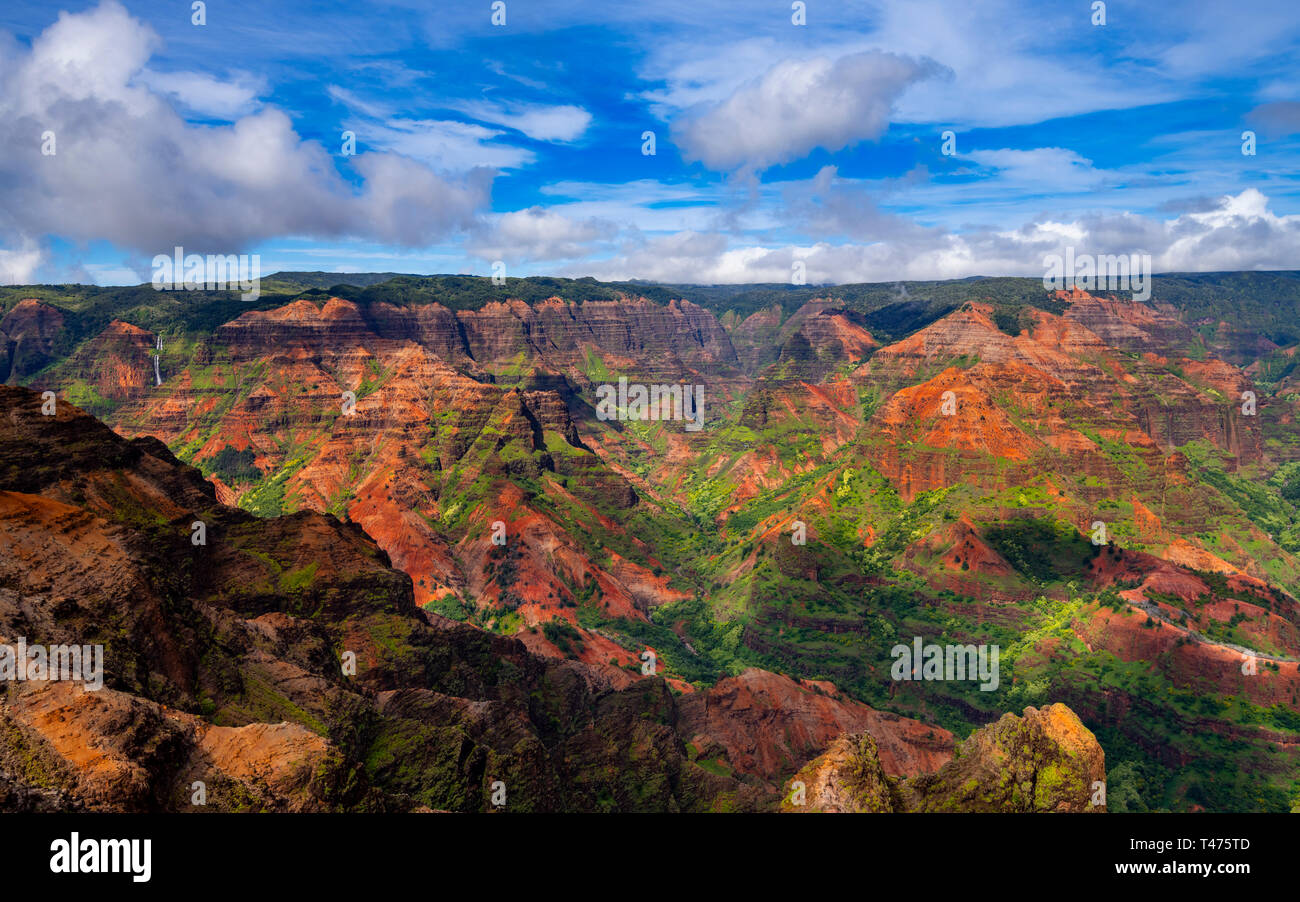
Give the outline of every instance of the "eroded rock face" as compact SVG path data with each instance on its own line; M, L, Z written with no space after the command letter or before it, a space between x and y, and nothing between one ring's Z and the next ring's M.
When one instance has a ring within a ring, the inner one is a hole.
M729 337L735 348L738 359L746 372L755 373L775 361L781 344L780 333L782 322L782 311L780 306L775 306L759 311L730 326Z
M183 810L200 805L216 810L318 811L329 810L327 782L337 761L327 739L296 723L214 726L201 718L112 688L85 692L78 684L58 683L25 683L11 691L0 714L10 738L0 750L0 758L9 772L20 774L40 789L56 786L63 801L60 810L115 811Z
M904 497L961 482L983 485L1011 485L1042 469L1087 474L1111 486L1125 482L1094 437L1128 446L1157 467L1170 450L1203 439L1232 455L1232 465L1261 459L1264 437L1254 418L1239 416L1234 402L1254 386L1242 372L1218 360L1199 361L1182 356L1193 336L1167 309L1076 293L1064 296L1072 305L1062 316L1033 310L1030 327L1012 337L996 325L990 305L972 302L902 340L879 349L851 377L856 383L888 395L871 422L885 438L876 451L881 471L895 481ZM1092 438L1078 428L1085 422L1101 424Z
M1096 787L1106 779L1104 754L1095 737L1067 706L1058 703L1040 709L1026 708L1020 717L1008 713L995 723L982 728L959 745L953 758L935 772L900 779L885 773L876 743L869 733L840 736L827 750L794 777L804 784L804 805L789 791L782 803L783 811L859 813L910 812L1085 812L1106 810Z
M67 404L43 417L38 394L0 387L0 641L104 646L104 687L94 692L75 682L11 682L0 688L0 797L21 810L192 810L200 782L208 810L476 810L490 806L490 784L500 779L510 787L513 810L699 810L766 806L780 779L845 730L872 730L892 774L928 770L951 754L948 733L841 698L836 688L752 670L709 691L675 698L663 679L631 678L616 666L539 658L520 643L418 610L409 578L390 568L387 556L356 526L307 511L265 521L218 503L214 489L155 440L126 441ZM643 592L662 591L647 573L620 559L610 569ZM696 762L720 757L730 762L731 776L721 776ZM203 544L190 540L196 520L206 526ZM355 674L340 665L353 656Z
M597 697L643 684L638 656L652 631L667 685L690 696L669 704L687 759L727 773L747 790L777 785L841 734L868 731L888 776L932 774L952 751L930 727L879 713L826 689L755 670L716 684L724 656L673 642L701 645L715 624L660 612L699 597L719 626L747 619L725 661L765 662L869 696L884 683L897 711L932 711L926 698L885 682L871 636L898 621L869 561L912 571L937 613L969 623L973 639L992 623L1022 635L1042 625L1032 600L1114 590L1071 621L1074 641L1051 635L1025 654L1051 678L1059 661L1108 654L1147 665L1176 691L1194 690L1297 711L1300 617L1295 602L1293 540L1203 478L1199 454L1222 460L1225 474L1264 477L1296 453L1295 376L1271 389L1271 370L1241 370L1215 357L1167 308L1073 292L1015 314L975 299L914 332L825 301L716 318L687 303L504 301L470 311L317 298L244 315L162 352L162 386L152 385L151 333L116 321L40 374L49 386L111 401L107 421L135 443L115 447L62 429L64 413L25 437L39 453L14 448L11 495L0 496L0 538L22 554L7 573L24 593L0 604L24 625L57 621L21 599L47 591L39 574L89 568L98 554L109 579L79 583L99 594L80 622L109 618L133 643L156 637L123 673L144 686L138 662L150 661L173 683L191 685L203 672L190 650L202 626L167 618L170 602L134 563L157 535L131 532L158 516L178 524L220 501L267 514L326 511L357 524L411 580L414 604L516 635L528 653L585 665L572 684ZM205 579L228 586L205 611L246 655L249 679L344 698L324 664L344 641L359 650L389 713L429 712L481 728L485 699L398 673L421 656L401 653L399 667L377 620L323 632L301 613L319 601L326 616L350 619L343 595L394 598L388 575L348 570L355 540L328 519L299 515L257 537L235 521L227 533L240 549L214 548ZM710 421L703 432L596 420L593 385L619 377L706 383ZM1084 537L1099 517L1115 528L1106 554L1081 563L1047 554L1048 574L998 538L1006 524L1039 517ZM1147 704L1152 717L1192 724L1185 710L1097 684L1058 695L1090 722L1117 728L1153 756L1167 755L1160 736L1114 713ZM491 698L496 737L525 742L536 775L555 762L516 730L518 707ZM1260 733L1279 786L1293 766L1296 742L1276 721ZM295 591L316 554L332 592L284 601L279 580ZM379 769L416 801L431 770L408 773L395 753ZM31 304L14 321L58 351L59 331ZM174 462L152 435L210 474L210 483L174 484ZM1241 645L1269 651L1267 680L1242 674ZM114 613L114 579L140 600L129 619ZM1261 380L1260 417L1242 416L1239 398ZM442 628L476 655L473 630ZM863 322L902 339L879 348ZM795 519L808 526L808 546L790 544ZM278 720L287 708L279 701L254 716ZM466 768L494 766L485 746ZM490 540L498 523L510 536L507 548ZM698 544L680 513L699 519ZM346 391L357 397L350 414L339 409ZM1206 733L1228 723L1207 715ZM251 564L263 554L283 569Z
M1156 346L1171 348L1186 348L1194 342L1194 332L1177 318L1177 309L1167 304L1150 304L1128 300L1094 296L1083 290L1075 288L1068 292L1058 290L1057 297L1071 303L1066 317L1079 323L1110 345L1128 350L1144 351Z
M615 684L600 668L532 656L520 642L426 615L415 606L410 581L358 527L312 512L264 520L217 503L214 489L155 440L126 441L65 403L47 417L35 392L0 387L0 641L104 646L104 688L87 692L79 682L5 682L0 691L0 798L28 810L192 810L195 781L205 783L207 810L477 810L489 807L492 781L509 785L512 810L703 810L718 805L745 807L767 789L708 773L685 758L674 697L661 678ZM192 522L206 524L206 542L192 543ZM344 655L355 656L355 673L344 672Z
M675 379L691 368L740 366L734 349L714 315L685 299L663 306L644 299L574 304L556 298L532 305L516 300L489 303L477 310L451 311L437 304L407 308L381 303L366 307L338 298L329 298L321 307L304 298L276 310L248 312L217 330L217 342L235 349L236 358L250 359L295 346L322 353L360 345L415 343L454 365L495 368L523 355L531 361L562 370L578 366L587 348L639 363L636 376Z
M50 361L56 349L56 344L64 327L64 316L58 309L37 299L28 298L22 300L0 320L0 381L18 381L38 371Z
M797 380L810 383L820 382L827 374L860 363L880 346L867 329L860 314L829 301L813 301L805 304L781 322L779 307L755 313L733 328L729 334L745 369L768 385Z
M891 813L895 811L895 791L880 761L878 747L873 737L865 732L843 736L834 741L828 750L799 772L792 783L802 783L802 788L792 789L782 801L781 810L785 812L830 813Z
M592 301L577 305L554 299L531 306L521 301L488 304L479 310L457 312L471 354L475 359L505 360L523 351L555 366L576 361L584 346L599 348L603 352L638 361L638 377L675 379L691 368L706 366L739 366L735 352L722 327L710 312L686 300L675 300L665 307L644 299L621 301Z
M1040 709L1026 708L1021 717L1006 713L995 723L977 731L959 747L953 761L935 773L899 784L904 811L1038 812L1083 812L1101 809L1091 803L1098 788L1106 779L1104 752L1094 736L1069 707L1058 703Z
M829 742L842 733L867 731L874 739L882 767L892 775L915 775L935 769L952 756L953 738L948 731L873 708L812 684L805 684L752 667L737 677L723 680L707 691L693 694L681 700L683 729L704 759L719 757L735 770L775 782L824 749Z

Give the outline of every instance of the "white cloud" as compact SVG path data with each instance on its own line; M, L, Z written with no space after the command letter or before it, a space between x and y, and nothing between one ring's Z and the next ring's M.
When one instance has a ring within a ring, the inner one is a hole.
M1131 25L1129 29L1142 36L1129 53L1106 55L1106 39L1122 34L1121 15L1131 24L1132 19L1111 5L1111 22L1105 27L1092 27L1087 2L1071 14L1055 7L997 0L968 4L931 0L907 0L883 3L869 44L934 58L953 70L952 84L923 83L899 101L898 121L943 124L957 129L1028 124L1105 109L1124 109L1179 99L1187 86L1171 84L1155 66L1135 61L1149 56L1161 32Z
M137 285L148 281L148 277L142 278L140 274L132 268L127 266L114 264L86 264L84 268L93 284L102 286L117 285Z
M839 16L838 26L807 30L819 53L832 58L876 49L934 61L953 72L952 82L933 80L918 83L899 98L893 121L962 129L1030 124L1102 110L1122 110L1194 97L1204 81L1218 77L1239 78L1244 73L1271 81L1261 89L1260 99L1291 100L1295 98L1293 66L1288 66L1288 53L1300 28L1291 2L1253 3L1248 15L1231 16L1214 0L1193 0L1179 4L1175 15L1160 5L1112 7L1107 27L1092 27L1089 3L1065 11L1060 5L1007 0L960 3L949 0L874 0L856 7L846 2L817 12L820 21ZM697 2L692 8L715 22L673 32L650 49L639 74L662 85L641 93L658 116L666 119L695 104L721 102L748 81L758 77L800 40L783 16L764 18L729 16L725 10ZM689 17L689 10L675 10L672 18Z
M154 92L172 97L182 106L194 112L217 119L232 120L253 111L258 106L258 98L266 89L265 81L242 73L237 75L234 80L226 81L198 72L158 72L146 69L137 76L136 81Z
M725 186L667 182L645 179L619 183L560 181L543 186L541 193L553 199L546 208L573 219L600 219L616 222L628 229L650 232L707 231L717 226L721 210L731 197ZM758 215L748 224L754 227L766 227L774 224Z
M1267 209L1268 199L1256 189L1247 189L1235 196L1225 196L1217 209L1204 212L1192 212L1166 224L1166 233L1172 240L1159 256L1157 262L1159 267L1169 271L1186 270L1209 271L1225 270L1294 268L1300 256L1300 215L1277 216Z
M1177 16L1160 16L1159 43L1151 41L1156 30L1150 21L1142 23L1147 34L1135 35L1129 41L1136 56L1154 58L1161 72L1186 83L1206 75L1238 76L1247 71L1263 73L1267 69L1259 64L1271 56L1283 62L1283 71L1295 72L1292 56L1295 38L1300 37L1300 24L1293 2L1252 2L1245 11L1230 10L1215 0L1185 0L1177 6ZM1167 10L1153 5L1151 12L1157 15Z
M572 259L590 252L594 242L613 238L618 229L613 223L596 219L578 220L535 206L530 208L499 215L489 230L470 245L470 252L484 259L511 261Z
M865 140L880 138L887 127L893 104L910 84L939 74L943 70L929 59L919 61L876 50L831 59L822 55L807 60L787 59L773 66L759 78L740 87L724 101L692 111L674 125L674 136L687 160L700 160L713 169L761 168L802 158L817 146L834 152Z
M957 156L974 161L979 166L997 171L997 179L1003 190L1012 186L1022 189L1038 187L1059 193L1077 190L1096 184L1103 174L1094 169L1091 162L1072 150L1056 147L1045 148L976 150Z
M583 108L571 105L550 106L538 104L499 104L483 102L463 104L457 108L473 118L514 129L538 141L567 143L575 141L584 134L592 120L591 114Z
M373 119L388 119L394 115L393 110L389 106L379 103L368 101L349 90L336 85L327 85L326 92L329 97L347 107L352 111Z
M440 236L452 229L467 230L475 225L479 208L486 204L493 175L489 169L475 169L458 182L445 179L413 160L392 154L361 154L354 158L357 167L365 178L366 192L355 201L356 214L363 218L368 236L410 247L427 245L431 236Z
M650 103L651 112L667 121L682 110L721 103L748 82L760 76L771 67L772 61L790 51L769 38L750 38L737 41L714 41L706 54L695 41L669 41L652 46L640 74L647 81L663 83L663 87L642 92L639 96ZM828 48L822 52L829 57L863 49L856 46L850 49Z
M901 185L909 185L929 174L920 168L899 179L870 183L840 178L836 166L824 166L813 179L788 182L781 185L782 209L777 218L786 225L797 226L802 233L826 237L845 237L858 241L875 241L887 238L899 239L923 234L926 230L912 219L880 209L878 200Z
M350 159L366 180L357 188L340 178L333 155L317 144L298 137L287 114L270 106L227 125L206 127L187 125L168 100L137 79L159 42L156 34L113 0L80 14L64 14L33 41L30 52L10 41L0 64L0 117L7 125L0 133L0 241L12 248L51 234L72 241L108 240L151 256L179 245L195 253L236 252L267 238L286 235L371 237L424 245L466 227L487 202L491 175L481 170L446 179L411 160L389 154L365 153ZM57 153L43 156L41 135L53 131Z
M535 156L531 151L496 141L507 133L477 124L445 119L417 119L398 115L390 105L363 99L347 89L332 84L326 89L330 97L346 106L354 116L345 126L356 135L358 150L377 149L399 153L424 162L439 171L464 171L480 165L499 169L516 169L533 162ZM543 123L539 120L537 127L555 129L564 127L559 122ZM486 110L495 110L499 118L509 118L498 108L480 104ZM490 116L482 116L486 121L492 121Z
M25 240L19 249L11 250L0 248L0 284L32 284L37 269L43 261L44 254L31 240Z
M1196 209L1163 221L1127 213L1096 215L1069 222L1039 220L1010 231L979 230L958 234L939 229L920 230L868 244L822 242L774 247L734 246L722 234L690 232L628 241L614 258L567 267L570 274L612 279L639 279L704 283L789 282L795 260L803 261L809 284L962 278L975 275L1043 276L1043 257L1073 246L1078 254L1150 254L1155 272L1288 269L1300 255L1300 215L1278 216L1269 211L1267 198L1253 188L1222 197L1212 209Z
M451 120L414 120L397 118L383 122L358 120L348 122L346 126L356 134L359 150L376 149L395 152L419 160L440 171L463 171L479 165L500 169L515 169L531 163L535 158L532 152L521 148L489 142L505 133L479 125Z

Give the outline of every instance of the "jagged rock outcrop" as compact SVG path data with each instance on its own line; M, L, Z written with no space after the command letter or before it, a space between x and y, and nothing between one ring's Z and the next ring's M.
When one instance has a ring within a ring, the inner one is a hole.
M115 404L142 399L157 382L156 376L170 375L155 370L154 357L159 352L156 346L156 336L148 331L115 319L102 332L80 345L68 361L69 368L78 372L96 395L100 409L92 412L109 413Z
M896 811L895 791L880 761L877 744L869 733L863 732L840 737L833 742L828 750L800 771L791 782L791 790L780 806L782 811L828 813L891 813Z
M798 812L873 813L896 812L1088 812L1105 810L1098 788L1106 779L1104 754L1095 737L1067 706L1058 703L1040 709L1026 708L1020 717L1008 713L959 744L952 759L935 772L900 779L885 772L875 739L865 732L838 738L827 751L801 770L793 780L803 784L801 796L796 789L789 789L781 810Z
M681 702L683 730L704 758L718 758L739 772L753 774L770 781L817 754L835 737L847 732L865 731L875 738L883 768L893 775L919 774L935 769L952 756L953 738L947 730L874 709L816 685L804 685L785 677L751 667L739 676L722 680L711 689L684 697Z

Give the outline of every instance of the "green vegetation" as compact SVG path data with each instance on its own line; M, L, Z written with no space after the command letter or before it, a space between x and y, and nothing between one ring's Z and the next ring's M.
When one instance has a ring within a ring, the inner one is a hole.
M257 482L263 473L255 464L256 455L250 448L238 451L226 446L206 462L205 471L208 475L215 475L228 485Z
M850 697L965 734L1005 712L1061 700L1077 708L1106 748L1112 811L1288 809L1300 800L1295 756L1278 752L1262 733L1300 734L1299 699L1268 705L1176 675L1179 645L1161 646L1162 622L1121 597L1141 579L1108 582L1104 571L1127 566L1120 550L1165 555L1171 535L1186 536L1237 567L1264 574L1280 589L1259 594L1218 573L1195 573L1209 589L1200 599L1146 590L1171 620L1207 618L1195 628L1210 640L1283 654L1294 604L1282 590L1300 591L1300 446L1292 419L1260 418L1269 463L1241 463L1202 439L1172 450L1135 442L1115 424L1178 416L1177 401L1192 389L1225 409L1233 403L1184 360L1149 360L1131 349L1087 362L1143 384L1140 396L1091 406L1061 392L1026 396L1019 384L987 388L992 403L1024 434L1040 441L1027 464L927 444L928 422L871 422L904 378L913 385L955 365L973 380L988 370L976 355L927 357L899 377L877 355L845 383L830 413L782 392L847 367L797 333L781 342L773 329L774 363L751 390L709 399L710 429L684 438L678 424L625 421L598 433L605 444L579 447L554 427L515 419L516 411L456 399L400 438L411 482L401 485L442 548L461 550L486 528L506 488L521 514L557 525L565 539L528 561L518 542L490 549L482 574L492 585L480 599L444 591L427 609L507 636L523 630L529 566L550 567L557 584L546 601L562 614L536 628L567 657L589 652L584 633L620 644L634 659L653 646L662 674L704 687L752 666L834 684ZM999 331L1017 337L1038 311L1063 312L1037 279L982 279L831 286L676 286L544 278L508 279L503 286L472 276L345 276L283 272L263 282L263 298L248 305L227 293L47 286L0 289L0 310L22 297L42 297L64 310L70 327L56 353L65 356L114 317L166 334L168 366L188 373L196 411L174 453L244 492L240 505L263 518L289 513L307 502L343 516L391 437L385 432L337 457L338 489L324 502L297 497L295 487L329 426L273 424L254 448L235 450L222 434L225 415L262 386L291 401L308 393L262 361L238 364L210 353L205 334L240 313L337 295L357 301L468 310L513 297L531 304L555 296L577 303L641 296L660 302L687 297L733 327L751 312L776 308L782 322L813 297L840 305L882 342L899 339L974 300L990 304ZM1154 296L1179 308L1198 333L1172 350L1196 360L1219 351L1232 330L1252 330L1289 345L1300 313L1300 276L1295 273L1159 276ZM356 739L368 778L392 781L421 802L471 811L481 801L453 787L461 732L387 723ZM996 644L1002 651L1000 686L986 693L973 681L919 684L893 680L891 650L917 637L931 644ZM234 594L252 609L275 592L296 612L315 618L322 608L315 563L291 564L253 539L234 537L259 574ZM268 682L251 679L228 691L204 686L201 705L223 724L282 717L324 731L339 725L294 709ZM614 617L605 590L566 555L610 571L619 563L665 581L672 593L634 592L645 616ZM436 652L413 644L392 621L349 623L397 673L422 672ZM1155 650L1149 659L1125 661L1085 637L1098 615L1114 617ZM117 484L102 488L121 521L160 537L176 528ZM574 727L560 687L534 688L530 712L555 742ZM564 376L573 385L617 378L617 361L587 347ZM528 387L533 359L512 349L489 367L496 384ZM1264 353L1259 371L1263 398L1295 374L1295 357ZM1051 441L1058 420L1069 424L1068 438L1097 449L1088 468L1075 468ZM82 377L65 382L65 397L97 414L115 407ZM358 398L386 389L394 375L378 357L359 366ZM631 784L590 789L598 808L650 790ZM1076 523L1106 522L1113 545L1095 547ZM730 773L726 760L692 749L695 766L708 774ZM868 424L845 439L827 419L842 414ZM803 545L791 540L795 520L807 530Z
M1058 521L1050 522L1035 519L1014 521L995 526L986 532L989 542L999 554L1021 573L1041 585L1073 579L1081 578L1085 567L1099 552L1100 548L1084 538L1072 525Z
M1282 548L1294 553L1300 552L1300 462L1287 464L1266 480L1227 472L1222 455L1204 440L1188 444L1180 449L1194 465L1199 479L1223 493L1254 523L1272 537Z

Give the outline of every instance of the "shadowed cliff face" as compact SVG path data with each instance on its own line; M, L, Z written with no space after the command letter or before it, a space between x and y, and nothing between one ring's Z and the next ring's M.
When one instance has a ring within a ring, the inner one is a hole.
M591 667L616 690L642 683L647 652L679 702L684 755L711 775L774 787L841 733L874 728L886 707L927 726L879 742L885 770L921 774L941 765L948 740L1032 705L1066 701L1098 735L1147 806L1290 808L1290 771L1300 764L1300 448L1293 371L1286 351L1182 319L1179 309L1072 291L1013 308L972 288L967 302L864 311L841 299L715 313L686 300L488 301L477 307L309 296L191 328L181 321L117 319L74 343L51 306L35 301L8 314L44 357L16 379L86 406L128 439L154 438L210 479L209 501L268 516L319 511L359 526L407 576L415 608L516 639L529 654ZM890 676L891 649L916 637L943 643L998 644L1004 651L1001 686L988 694L964 684L900 682ZM619 381L702 387L705 428L691 431L681 421L598 417L596 388ZM168 518L204 506L155 499ZM1212 775L1226 768L1236 775L1229 789ZM1208 736L1234 736L1230 750ZM104 492L104 517L118 497Z
M37 372L52 359L56 346L56 341L64 326L64 317L58 309L35 299L23 299L0 320L0 377L0 381L22 380Z

